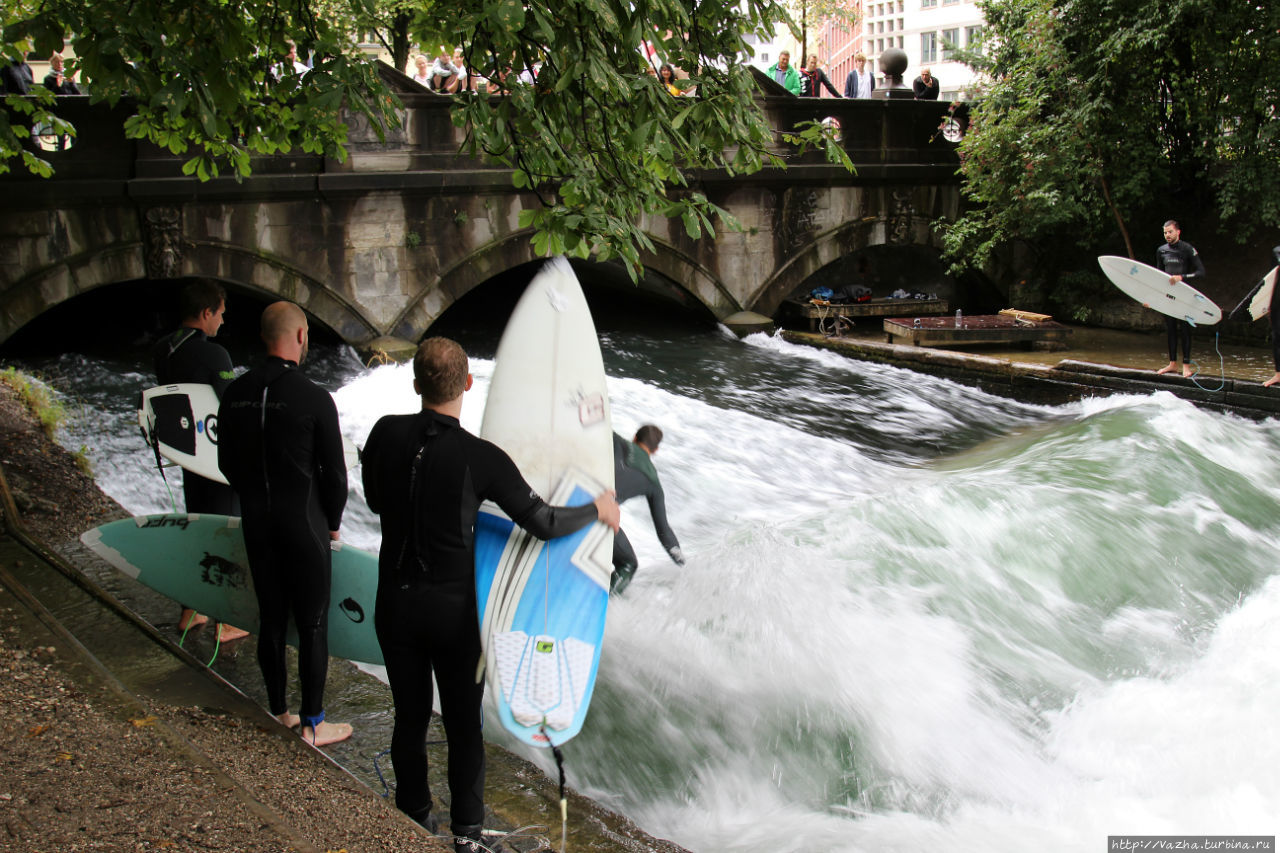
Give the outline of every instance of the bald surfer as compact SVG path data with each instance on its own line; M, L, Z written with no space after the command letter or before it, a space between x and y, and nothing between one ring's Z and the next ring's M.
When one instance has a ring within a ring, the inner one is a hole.
M303 737L317 747L338 742L351 736L350 724L325 722L323 698L328 662L327 627L331 573L330 540L337 540L348 492L346 467L336 405L329 393L305 377L298 369L309 349L309 330L305 313L292 302L274 302L263 311L260 332L267 351L266 361L232 382L223 395L220 411L219 467L239 496L243 507L243 533L260 614L258 656L268 695L269 710L284 726L300 726ZM302 696L299 716L287 713L286 631L292 614L299 637L298 669Z
M677 538L666 517L664 492L651 457L656 453L663 437L663 431L655 425L645 424L638 429L633 440L629 441L614 433L615 483L617 499L620 504L631 498L643 495L648 503L653 524L659 540L670 557L678 566L685 566L685 560ZM615 533L613 557L614 570L611 576L611 594L622 595L638 569L638 559L624 532L620 529Z

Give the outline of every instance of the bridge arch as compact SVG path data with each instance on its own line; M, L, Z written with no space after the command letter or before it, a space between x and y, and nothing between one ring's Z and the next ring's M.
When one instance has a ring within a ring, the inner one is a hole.
M377 336L376 327L361 313L320 282L287 265L232 246L188 242L180 264L168 278L178 281L193 277L212 278L269 296L296 302L336 334L353 343L363 343ZM82 295L114 284L155 279L149 275L143 241L117 243L83 252L36 271L13 283L0 294L0 343L49 310Z
M745 300L750 310L772 317L782 302L812 275L833 262L871 246L883 245L907 247L916 245L938 250L929 218L907 215L896 220L879 217L868 217L843 223L820 234L791 257L766 280L755 293Z
M516 267L544 259L533 251L531 240L532 229L524 229L481 247L442 270L438 277L420 290L392 324L391 334L398 338L415 342L421 339L430 327L448 308L473 289L492 278ZM656 250L645 255L642 260L646 269L660 274L718 319L742 309L727 287L709 271L675 248L651 236Z

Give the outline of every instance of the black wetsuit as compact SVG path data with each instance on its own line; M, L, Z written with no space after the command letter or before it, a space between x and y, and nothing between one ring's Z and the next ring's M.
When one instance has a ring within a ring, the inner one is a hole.
M330 394L302 375L295 363L273 356L232 383L221 399L219 466L239 495L243 508L243 532L260 611L259 662L265 680L271 714L286 713L285 637L288 617L292 612L299 636L299 673L302 697L300 714L306 726L323 720L323 693L328 664L327 627L331 566L329 531L338 531L347 499L347 475L336 407Z
M235 376L230 356L224 348L208 339L203 331L185 326L162 338L152 350L158 384L184 383L210 384L220 399ZM240 515L240 506L235 491L229 486L184 470L183 475L184 502L187 512L219 514L234 516Z
M684 558L677 538L667 520L664 493L649 455L634 442L629 441L614 433L615 484L616 498L619 504L642 494L647 499L655 531L663 547L677 564L684 565ZM630 582L638 567L638 559L624 532L620 530L615 533L613 557L614 572L611 581L611 591L621 594Z
M1193 246L1185 241L1180 240L1173 244L1165 243L1157 248L1155 267L1171 275L1181 275L1183 281L1194 287L1205 277L1205 269L1201 260ZM1179 342L1186 362L1191 362L1191 325L1184 320L1166 316L1165 321L1168 339L1169 362L1177 362Z
M391 753L397 779L396 805L422 823L433 804L427 782L426 735L432 709L432 669L436 676L448 746L448 774L454 835L479 828L483 821L484 749L481 731L483 684L475 681L481 652L474 570L474 527L481 502L494 501L515 523L542 539L568 535L598 518L594 504L570 508L549 506L530 488L511 459L500 448L465 431L455 418L424 410L418 414L385 416L375 424L362 455L363 480L368 507L380 515L382 530L375 624L396 709Z
M1268 318L1271 330L1273 349L1273 360L1276 372L1280 372L1280 287L1274 287L1269 305L1269 313ZM1280 267L1280 246L1275 246L1272 251L1276 264Z

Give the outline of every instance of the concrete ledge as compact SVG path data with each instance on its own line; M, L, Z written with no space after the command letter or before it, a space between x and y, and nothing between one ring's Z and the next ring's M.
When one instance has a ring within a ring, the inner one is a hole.
M1200 384L1177 375L1156 375L1153 371L1066 359L1053 366L1023 362L1008 358L847 338L828 338L812 333L784 331L784 340L834 351L859 359L901 367L980 387L985 391L1021 399L1055 403L1114 394L1150 394L1163 390L1203 407L1256 419L1280 415L1280 387L1264 388L1258 382L1212 376L1198 380Z

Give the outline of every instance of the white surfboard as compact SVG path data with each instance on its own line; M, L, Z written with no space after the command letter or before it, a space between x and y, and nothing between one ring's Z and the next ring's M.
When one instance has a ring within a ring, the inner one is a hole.
M1161 270L1133 260L1116 256L1100 256L1097 261L1109 279L1127 295L1146 306L1163 314L1187 321L1193 326L1217 324L1223 316L1219 307L1196 289L1184 282L1171 284L1169 275Z
M599 665L612 567L612 531L599 521L574 534L543 543L516 527L495 505L485 503L477 521L475 542L477 598L489 691L504 727L525 743L545 747L562 743L581 731ZM597 494L613 487L612 427L603 364L592 318L580 286L566 259L550 261L529 285L510 318L499 345L480 435L506 450L538 494L554 505L578 505L591 502Z
M1249 304L1249 312L1253 320L1260 319L1269 313L1278 272L1280 267L1275 267L1265 275Z
M219 400L212 386L198 383L177 383L150 388L142 392L138 418L145 440L165 459L209 480L226 484L226 478L219 469L217 456ZM359 463L359 451L353 443L343 436L344 454L348 469Z

